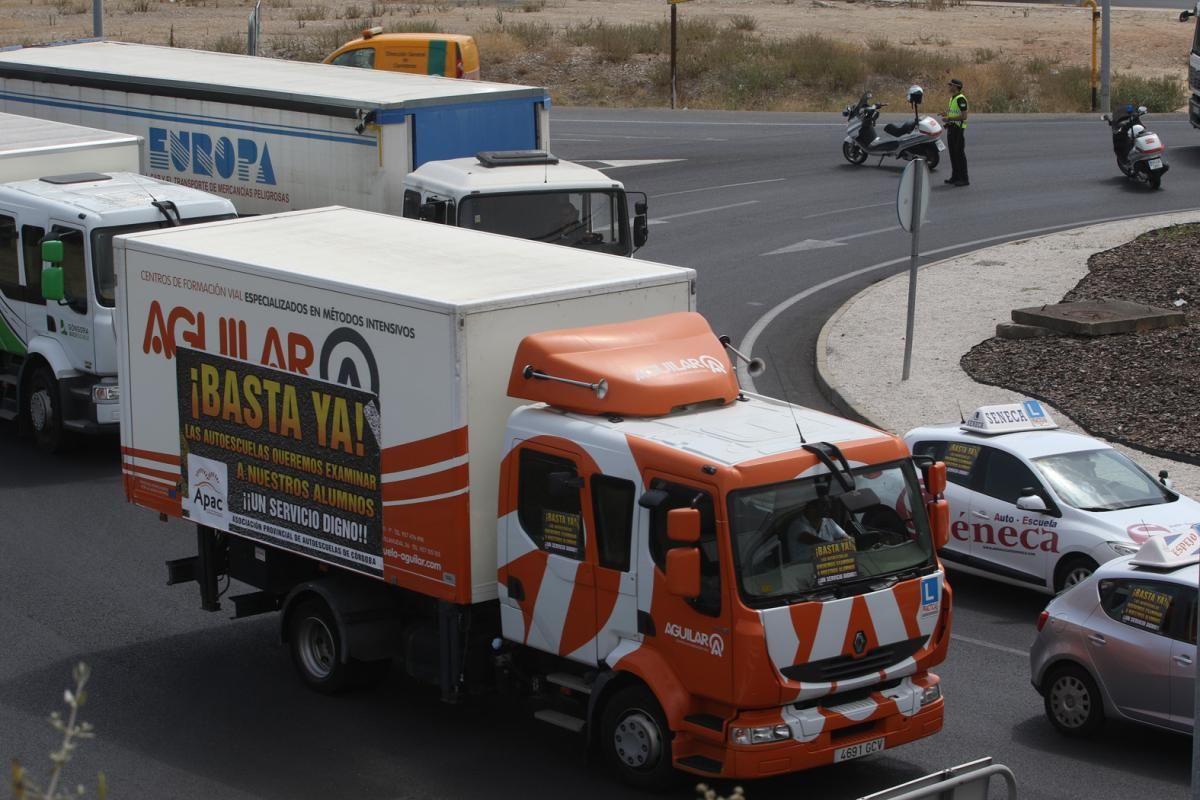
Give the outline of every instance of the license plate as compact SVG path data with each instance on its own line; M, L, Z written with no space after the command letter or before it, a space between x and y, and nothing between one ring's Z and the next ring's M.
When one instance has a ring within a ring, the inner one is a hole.
M1162 162L1161 158L1155 158L1147 161L1147 167L1152 170L1162 169Z
M883 751L885 748L885 738L879 738L840 748L835 751L834 763L837 763L862 757L871 754Z
M936 143L937 149L940 151L945 151L946 147L945 143L939 139Z

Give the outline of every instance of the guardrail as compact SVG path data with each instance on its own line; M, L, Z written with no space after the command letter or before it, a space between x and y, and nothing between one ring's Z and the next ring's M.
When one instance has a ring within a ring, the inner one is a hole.
M1016 782L1012 771L1006 766L992 763L991 757L987 757L954 767L863 797L858 800L920 800L924 798L936 798L940 800L986 800L992 776L999 775L1006 784L1008 800L1016 800Z

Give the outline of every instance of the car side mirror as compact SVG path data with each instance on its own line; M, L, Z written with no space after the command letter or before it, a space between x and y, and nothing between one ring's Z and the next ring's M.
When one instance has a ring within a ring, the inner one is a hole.
M1158 479L1161 484L1162 485L1169 490L1173 488L1173 483L1169 477L1168 471L1164 469L1159 471L1158 475Z
M672 548L666 552L666 567L667 587L670 594L687 599L694 599L700 595L700 551L697 547Z
M1018 509L1031 512L1044 513L1049 510L1047 505L1043 498L1031 489L1025 489L1023 494L1018 498L1016 505Z
M694 543L699 541L701 529L699 510L692 508L678 508L668 511L667 518L667 537L673 542Z

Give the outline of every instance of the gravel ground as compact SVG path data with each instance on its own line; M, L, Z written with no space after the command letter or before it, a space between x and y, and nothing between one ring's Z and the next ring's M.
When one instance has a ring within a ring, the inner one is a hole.
M1180 225L1149 232L1127 244L1093 255L1088 261L1089 273L1063 300L1122 299L1173 309L1180 300L1187 319L1186 326L1156 331L1095 337L1059 336L1024 340L988 339L965 353L960 364L973 379L1041 398L1060 408L1092 434L1175 460L1200 465L1200 225Z

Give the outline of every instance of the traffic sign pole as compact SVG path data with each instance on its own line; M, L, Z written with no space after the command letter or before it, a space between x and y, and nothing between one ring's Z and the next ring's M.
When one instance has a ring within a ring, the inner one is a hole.
M901 224L911 231L910 274L904 357L903 361L902 380L908 380L910 375L912 347L914 334L917 276L917 268L919 253L919 236L921 224L927 205L928 191L928 175L925 159L918 157L910 161L903 174L897 200L897 209ZM906 182L911 182L911 197L906 199L904 190Z

